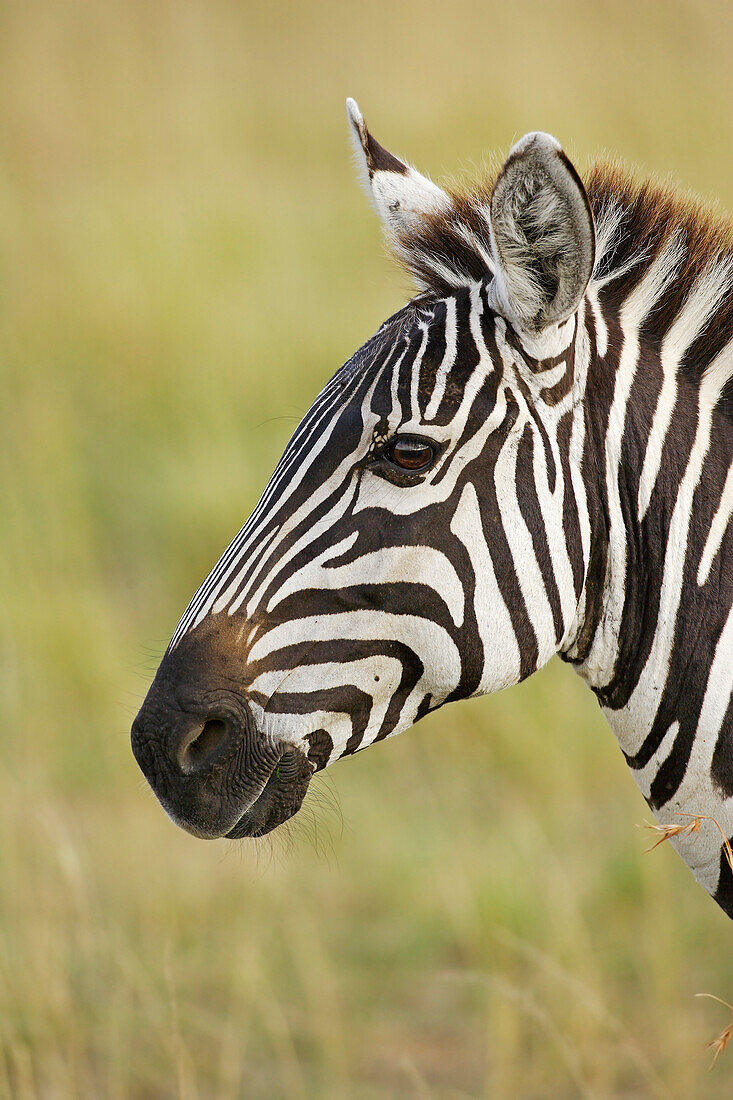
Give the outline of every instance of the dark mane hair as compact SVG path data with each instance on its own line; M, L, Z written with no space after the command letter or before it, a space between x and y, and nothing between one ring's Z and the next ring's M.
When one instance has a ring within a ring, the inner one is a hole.
M640 180L616 163L594 165L584 181L598 229L600 247L592 280L602 285L604 298L612 305L619 306L657 258L666 251L671 259L663 293L644 323L644 338L660 344L691 292L705 282L709 306L706 322L682 359L681 371L698 383L704 371L733 336L733 221L698 198L652 178ZM730 376L721 397L733 417L733 393ZM729 373L733 377L733 361Z

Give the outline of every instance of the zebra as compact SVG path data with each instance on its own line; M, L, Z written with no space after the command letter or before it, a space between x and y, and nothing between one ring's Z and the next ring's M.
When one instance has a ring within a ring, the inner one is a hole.
M297 428L254 511L188 605L132 728L133 754L164 808L178 825L201 838L262 836L298 812L313 773L402 730L448 702L498 691L525 679L556 655L570 664L594 692L643 795L698 881L733 918L733 875L726 841L733 835L733 431L733 241L730 224L694 199L612 163L596 163L582 178L554 137L531 132L516 143L496 175L469 187L443 189L376 142L353 99L346 109L361 173L394 255L416 282L417 291L328 382Z

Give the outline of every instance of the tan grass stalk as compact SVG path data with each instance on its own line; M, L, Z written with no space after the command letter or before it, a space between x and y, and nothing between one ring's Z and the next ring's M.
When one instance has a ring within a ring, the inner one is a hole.
M718 1035L706 1045L707 1049L713 1049L713 1055L710 1068L712 1069L721 1053L724 1051L733 1034L733 1019L730 1024ZM714 1000L728 1009L733 1013L733 1006L715 995L708 993L698 993L696 997L705 997Z
M691 835L700 832L702 821L712 821L717 828L721 835L726 858L733 872L733 851L731 844L722 827L715 817L707 815L695 815L678 811L675 816L691 819L685 824L661 824L645 821L640 827L649 829L659 834L658 838L645 852L651 851L670 838L680 835Z

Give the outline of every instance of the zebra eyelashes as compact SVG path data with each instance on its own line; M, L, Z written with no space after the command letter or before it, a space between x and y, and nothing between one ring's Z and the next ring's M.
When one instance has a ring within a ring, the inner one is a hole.
M383 442L370 456L369 465L373 472L399 485L409 485L419 482L422 476L434 466L444 447L427 438L413 435L397 435Z

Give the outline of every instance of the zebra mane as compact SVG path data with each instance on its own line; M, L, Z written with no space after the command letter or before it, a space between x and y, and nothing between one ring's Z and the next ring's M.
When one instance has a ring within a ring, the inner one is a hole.
M664 289L644 324L645 339L659 345L693 290L706 319L681 364L683 374L698 385L705 371L733 336L733 220L697 198L653 177L640 179L616 161L595 163L583 178L596 226L596 261L589 290L601 293L609 304L620 306L654 262L665 252ZM493 274L488 214L495 173L468 189L447 189L451 202L443 209L427 213L407 231L396 233L393 248L396 259L408 270L425 294L443 296L462 286L486 279ZM717 367L721 375L720 403L726 415L733 419L733 362Z
M594 164L584 181L596 224L598 249L591 287L603 292L609 304L619 306L662 253L668 258L663 292L643 324L646 341L659 345L685 304L694 303L705 320L680 366L691 381L697 380L733 336L733 220L693 195L653 178L639 180L618 163ZM728 395L728 413L733 416L733 389Z

